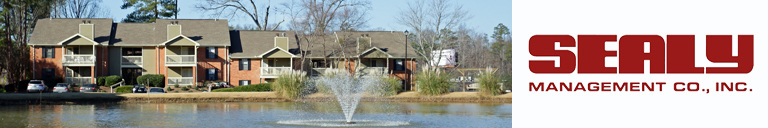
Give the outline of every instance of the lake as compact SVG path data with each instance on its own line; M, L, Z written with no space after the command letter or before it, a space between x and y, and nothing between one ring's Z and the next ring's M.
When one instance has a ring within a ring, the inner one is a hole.
M344 120L343 116L337 102L271 102L267 103L259 102L229 102L225 103L149 103L127 104L89 104L67 105L10 105L0 106L0 126L5 127L76 127L80 128L87 127L308 127L303 125L292 125L277 122L307 121L318 120ZM362 102L359 106L352 119L362 122L366 121L383 122L402 122L397 127L511 127L511 104L491 103L396 103Z

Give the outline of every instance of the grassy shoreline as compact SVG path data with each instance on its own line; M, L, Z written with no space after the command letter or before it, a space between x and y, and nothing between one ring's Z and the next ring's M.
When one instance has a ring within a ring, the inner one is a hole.
M0 104L79 104L102 103L194 103L217 102L310 102L325 101L334 99L331 95L319 94L310 95L302 99L292 100L280 97L273 92L212 92L208 93L175 93L153 94L112 93L17 93L4 93L0 94ZM434 96L429 96L421 95L415 92L404 92L393 96L376 98L364 96L361 101L366 102L373 102L383 100L393 102L438 102L461 103L512 103L512 98L511 93L495 96L481 96L476 92L454 92L442 95Z

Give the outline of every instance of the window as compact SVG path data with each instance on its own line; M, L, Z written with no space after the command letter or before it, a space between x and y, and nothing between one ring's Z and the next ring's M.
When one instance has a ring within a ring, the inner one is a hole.
M241 80L239 81L241 86L244 85L250 85L250 80Z
M80 50L79 47L68 47L70 48L66 48L66 54L69 55L80 54Z
M42 77L45 78L54 78L55 76L55 70L51 68L46 68L48 69L43 69Z
M405 70L403 60L401 59L397 59L399 60L395 60L395 70Z
M125 56L141 56L142 54L142 48L123 48L122 51L122 55Z
M206 47L206 58L213 59L211 58L216 58L216 47Z
M250 65L250 59L240 59L240 70L251 70Z
M374 67L380 67L376 64L378 64L377 61L378 60L373 60L373 58L370 62L371 65L369 66Z
M41 57L46 58L55 58L55 48L53 47L42 47L43 56Z
M217 80L217 76L216 69L210 68L212 69L206 69L207 74L206 76L206 80Z

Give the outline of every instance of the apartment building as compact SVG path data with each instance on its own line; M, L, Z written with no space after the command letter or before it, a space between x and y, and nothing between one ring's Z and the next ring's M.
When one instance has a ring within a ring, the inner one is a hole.
M146 74L162 74L166 76L166 85L199 85L206 81L226 81L235 86L270 82L274 81L279 73L294 70L305 70L312 76L319 76L328 69L346 69L362 78L372 73L383 73L392 75L404 80L405 84L406 75L415 67L413 59L417 57L412 48L407 49L409 58L405 58L405 38L402 32L387 31L365 32L336 32L331 35L305 36L300 37L291 31L229 31L227 20L215 19L159 19L154 23L115 23L110 19L57 19L40 19L32 36L29 45L32 50L33 72L33 79L61 77L68 83L85 84L94 83L97 76L121 75L127 84L136 84L136 77Z

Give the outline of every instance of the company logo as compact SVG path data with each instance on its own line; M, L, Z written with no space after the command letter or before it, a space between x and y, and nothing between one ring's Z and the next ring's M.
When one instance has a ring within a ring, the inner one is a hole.
M572 73L577 69L577 73L615 74L644 73L645 60L649 60L650 66L650 73L654 74L673 73L701 74L706 73L749 73L753 69L754 59L754 35L737 35L737 56L732 55L732 35L706 35L706 56L709 61L715 63L737 63L737 67L695 67L695 35L667 35L666 39L658 35L624 35L617 39L617 35L578 35L578 40L569 35L533 35L529 41L529 53L536 57L559 57L559 66L556 65L554 60L529 60L529 70L534 73ZM618 67L605 67L605 57L618 57ZM619 47L617 51L606 51L605 42L617 42ZM577 52L555 49L558 42L560 47L576 47ZM649 43L649 51L645 51L645 43Z

